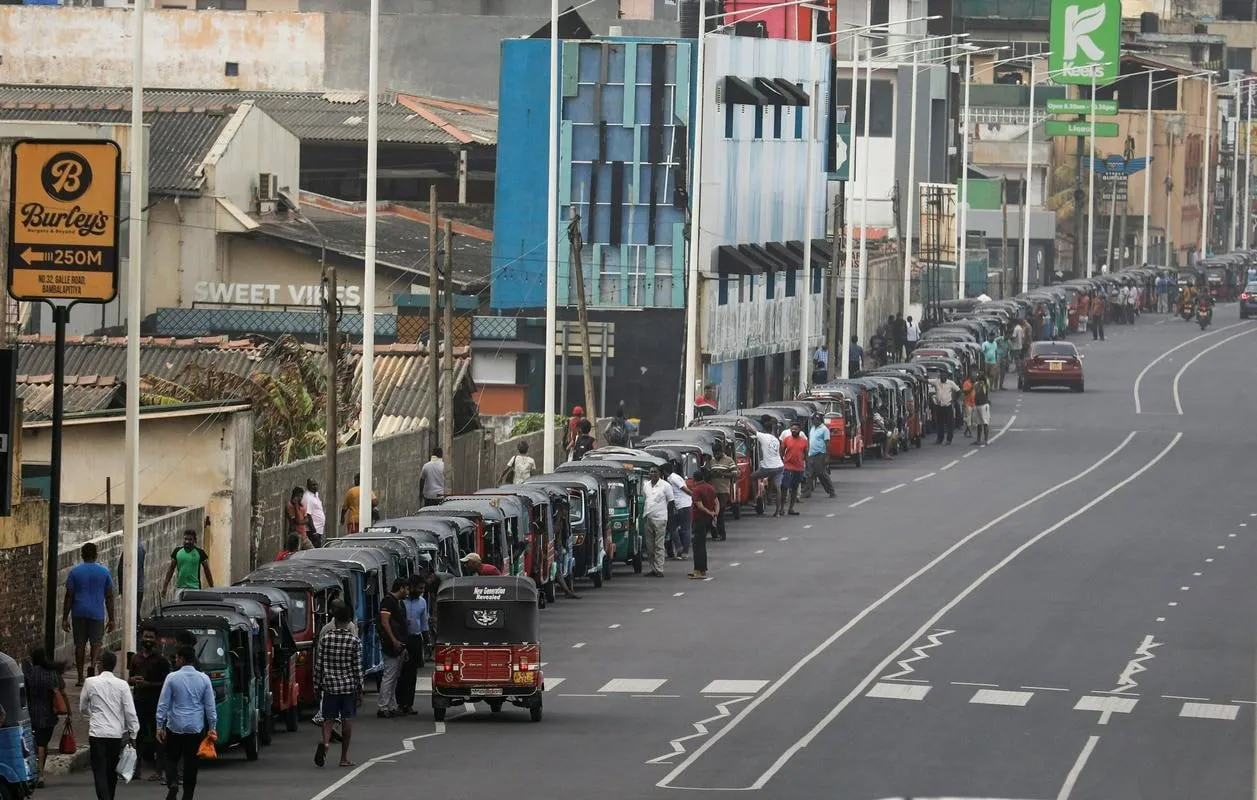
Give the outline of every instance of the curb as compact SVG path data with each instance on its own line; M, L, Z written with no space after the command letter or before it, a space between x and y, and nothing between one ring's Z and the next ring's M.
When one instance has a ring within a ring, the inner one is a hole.
M63 775L88 769L90 766L89 747L79 747L73 755L49 754L45 766L45 775Z

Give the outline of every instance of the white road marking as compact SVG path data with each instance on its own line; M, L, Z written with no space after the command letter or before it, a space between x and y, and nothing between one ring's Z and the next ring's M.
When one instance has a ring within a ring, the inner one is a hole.
M998 684L987 683L952 681L952 685L979 687L998 688Z
M582 648L584 647L586 643L584 642L579 642L572 645L573 649L577 649Z
M835 515L833 512L826 514L826 517L829 518L833 518Z
M641 613L649 613L653 612L654 608L653 607L650 607L642 609Z
M730 722L687 757L655 785L660 788L668 788L694 763L802 670L871 614L974 539L1037 502L1066 487L1084 479L1120 453L1137 434L1132 431L1115 448L1085 469L1012 508L963 537L866 607L787 669L785 673L737 714ZM890 655L807 734L782 755L749 789L759 790L797 752L811 741L857 697L861 694L898 655L898 651ZM1073 514L1024 545L981 577L947 607L942 610L899 649L905 649L918 639L947 612L1026 547L1074 518ZM1182 437L1178 433L1169 446L1128 479L1115 485L1098 498L1074 514L1079 515L1124 486L1157 463Z
M1238 322L1237 324L1224 327L1208 333L1204 333L1187 340L1164 352L1146 365L1137 376L1134 383L1133 392L1136 414L1142 414L1142 408L1139 394L1142 381L1147 372L1154 366L1172 353L1201 339L1244 324Z
M754 554L763 554L765 551L762 549L754 551Z
M882 490L881 489L881 494L888 494L906 486L906 483L900 483L895 485Z
M935 476L938 473L934 472L930 472L913 479L913 482L919 482Z
M590 693L560 693L559 697L593 698L606 697L604 694Z
M932 688L927 685L917 685L895 684L879 682L868 691L866 696L870 698L910 700L916 701L923 700Z
M566 681L566 678L556 678L544 677L543 680L544 691L551 691L561 684Z
M1216 549L1221 550L1225 550L1227 546L1223 545L1219 545Z
M926 680L906 678L886 678L886 680L892 680L906 682L910 683L929 684L930 682Z
M1178 604L1177 601L1171 601L1166 604L1170 607L1177 607Z
M598 690L599 693L613 693L642 694L653 693L663 686L668 680L664 679L633 679L617 678L609 681Z
M1239 709L1237 705L1189 702L1184 704L1178 716L1183 717L1207 719L1215 719L1232 721L1236 719Z
M1202 573L1200 572L1194 572L1193 575L1194 577L1198 577L1202 576Z
M959 464L959 460L954 460L941 467L939 471L945 471Z
M1229 535L1228 533L1228 538L1236 538L1237 536L1238 535L1234 533L1230 533Z
M1212 558L1206 558L1205 561L1207 563L1212 563L1214 560L1214 558L1210 557Z
M1180 586L1180 591L1189 591L1191 587L1187 586L1182 586L1181 588Z
M981 689L971 697L969 703L977 704L1024 707L1033 696L1033 692L1009 691L990 689Z
M616 624L612 624L608 626L608 628L613 630L621 627L621 624L617 623Z
M1042 691L1047 691L1066 692L1071 691L1067 688L1035 686L1022 686L1020 689Z
M679 597L684 596L685 592L677 592L673 594L673 597Z
M1129 714L1137 704L1138 700L1130 697L1086 695L1079 699L1073 710L1096 712L1100 712L1099 724L1106 725L1111 715L1115 713Z
M634 699L679 699L682 695L668 694L634 694L630 696Z
M1248 526L1248 523L1239 523L1239 527L1243 528Z
M810 529L814 526L811 524L805 524L803 527L803 529Z
M1172 699L1188 701L1208 702L1210 698L1187 696L1165 695L1160 695L1164 699Z
M788 541L790 537L786 536L785 536L778 538L780 539L778 540L783 542Z
M1078 757L1067 776L1065 782L1057 796L1057 800L1069 800L1075 786L1100 737L1094 735L1089 737Z
M1157 617L1155 621L1160 623L1161 622L1165 622L1167 618L1163 617Z
M715 579L714 578L710 576L704 578L703 579L702 577L701 582L710 582Z
M746 695L752 695L757 693L769 684L769 680L713 680L699 692L703 694Z
M1175 375L1173 380L1172 389L1176 411L1180 415L1184 414L1179 391L1180 379L1191 365L1208 353L1236 339L1257 331L1257 327L1250 328L1218 342L1202 350L1186 362Z
M926 638L930 643L913 649L915 656L898 662L901 671L892 674L883 676L882 680L895 679L911 674L915 670L910 664L930 658L926 652L941 645L941 637L954 633L954 630L940 630L929 634Z
M971 450L963 454L962 458L967 458L976 454L978 452L974 450Z
M874 496L867 496L859 500L850 504L849 503L849 508L854 508L864 504L874 499Z
M686 749L682 743L689 740L708 735L708 730L706 725L731 716L729 707L738 703L745 702L750 697L739 697L729 699L724 702L715 704L717 715L691 723L697 733L674 739L668 743L673 752L647 760L645 764L666 764L677 756L685 753Z
M730 562L728 566L731 567L737 567L741 565L741 563L739 562Z
M1014 414L1009 417L1009 418L1004 425L998 432L991 436L989 435L988 444L997 440L1007 432L1010 430L1018 415Z
M335 794L350 783L373 765L380 763L393 763L394 758L415 750L415 741L437 736L445 735L446 729L446 722L435 722L433 732L412 736L402 740L402 750L382 755L368 760L345 775L311 798L311 800L323 800ZM474 709L469 708L463 715L474 713Z

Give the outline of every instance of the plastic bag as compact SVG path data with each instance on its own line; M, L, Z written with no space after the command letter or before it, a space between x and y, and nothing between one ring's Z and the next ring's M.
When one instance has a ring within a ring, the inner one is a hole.
M203 739L198 749L197 754L198 758L205 760L212 760L217 758L217 753L214 744L215 735L212 733L204 739Z
M124 782L129 783L133 776L137 763L137 753L135 748L131 743L127 743L123 748L120 754L117 766L116 771L119 776Z

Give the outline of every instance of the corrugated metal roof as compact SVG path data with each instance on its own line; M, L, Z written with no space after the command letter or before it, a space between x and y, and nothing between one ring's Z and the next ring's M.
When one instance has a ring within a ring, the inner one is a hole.
M117 407L123 402L122 387L111 380L97 382L67 382L64 388L64 412L71 413L94 411ZM27 420L49 420L52 416L54 387L50 376L19 376L17 384L17 396L22 402L23 417Z
M221 109L210 110L159 111L145 114L145 124L151 125L150 144L150 191L161 194L194 194L200 191L204 178L197 175L197 169L219 136L233 111ZM0 89L0 120L85 122L112 124L130 124L130 107L120 107L112 99L106 107L99 101L92 107L70 105L66 100L53 103L22 98L10 88ZM129 92L125 102L129 104Z
M429 374L425 349L415 345L391 345L378 348L374 362L375 382L375 433L377 437L427 428L428 421L424 413L430 398ZM469 379L471 360L465 348L459 348L454 359L454 371L455 391ZM352 391L360 395L362 384L361 352L355 352L352 357L355 361Z
M264 349L250 340L231 341L226 337L207 337L186 340L145 338L141 342L141 375L174 380L191 364L219 369L230 373L246 375L259 368L266 368ZM125 352L125 337L68 337L66 353L66 376L109 376L121 383L126 377ZM18 352L18 373L28 375L51 375L53 371L54 346L51 337L19 337Z
M187 91L146 89L144 93L146 107L154 112L203 109L232 110L241 102L249 100L303 141L365 142L367 137L367 104L364 92L348 91L298 93L231 91ZM51 87L0 85L0 106L24 104L117 109L129 116L130 92L127 88ZM384 142L457 146L462 143L454 136L399 102L395 93L381 93L379 107L379 139ZM404 95L426 106L429 101L440 115L472 136L475 144L495 145L497 140L497 111L489 108Z

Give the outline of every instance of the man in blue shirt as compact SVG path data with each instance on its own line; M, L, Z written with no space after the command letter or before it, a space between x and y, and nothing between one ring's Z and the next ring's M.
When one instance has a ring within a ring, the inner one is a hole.
M429 624L428 604L424 594L424 580L419 574L409 576L407 587L407 596L402 600L407 621L407 636L405 642L406 657L402 667L396 692L400 710L406 714L418 714L413 708L419 669L424 665L424 651Z
M63 604L62 629L73 634L78 687L84 685L85 650L89 642L91 646L91 665L98 664L104 632L114 630L114 587L112 577L107 567L98 563L98 548L94 542L87 542L80 549L81 563L70 570L67 580Z
M193 800L199 765L198 749L206 735L216 739L217 714L212 684L208 676L196 669L196 649L189 645L181 645L176 652L175 662L176 670L168 675L163 684L156 713L157 739L166 749L167 800L176 800L180 764L183 768L183 800Z
M812 418L808 436L809 441L808 450L808 466L809 478L804 488L803 497L810 497L815 481L819 481L822 487L830 498L835 497L835 492L828 474L828 445L830 438L830 432L825 423L822 415L816 414Z
M999 351L995 333L989 333L987 341L983 342L981 346L985 368L985 375L990 385L997 385L999 377L998 368L998 361Z

